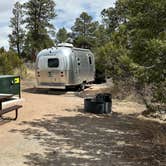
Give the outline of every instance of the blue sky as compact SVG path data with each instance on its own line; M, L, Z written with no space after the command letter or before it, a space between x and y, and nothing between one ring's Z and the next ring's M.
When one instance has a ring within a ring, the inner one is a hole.
M73 25L76 18L84 11L88 12L93 18L95 20L101 21L100 14L100 13L104 8L108 8L114 5L114 4L116 0L55 0L56 6L56 12L57 16L52 22L57 30L62 27L65 27L69 32L72 25ZM7 50L8 48L8 35L11 31L11 29L9 27L10 16L11 18L12 16L12 10L14 3L18 0L7 0L3 1L0 1L0 47L4 46ZM29 0L27 0L20 0L20 2L25 2Z

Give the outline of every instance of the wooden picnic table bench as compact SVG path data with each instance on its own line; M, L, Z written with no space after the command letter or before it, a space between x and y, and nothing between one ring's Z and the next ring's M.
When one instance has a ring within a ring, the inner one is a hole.
M17 105L11 106L7 108L4 108L3 110L2 106L2 102L3 102L11 98L13 95L0 94L0 118L6 120L6 119L9 120L16 120L18 116L18 108L19 110L22 106L21 105ZM15 111L15 117L13 118L8 119L10 118L3 118L2 115L7 113L12 111Z
M23 107L20 105L16 105L14 106L0 110L0 117L5 120L5 119L10 120L16 120L18 116L18 109ZM3 118L2 115L6 113L11 112L11 111L15 111L15 117L13 118L8 119L10 118Z

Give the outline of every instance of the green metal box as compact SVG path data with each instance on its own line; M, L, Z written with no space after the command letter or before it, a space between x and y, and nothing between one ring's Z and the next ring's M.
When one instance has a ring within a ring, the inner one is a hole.
M0 93L7 94L19 95L20 97L20 76L12 75L0 75Z

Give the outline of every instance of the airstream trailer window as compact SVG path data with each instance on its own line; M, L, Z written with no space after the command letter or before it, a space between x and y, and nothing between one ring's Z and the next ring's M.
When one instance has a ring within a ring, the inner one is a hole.
M92 64L92 59L89 55L89 64Z
M59 59L57 58L50 58L52 59L48 59L48 67L52 68L56 68L59 67Z

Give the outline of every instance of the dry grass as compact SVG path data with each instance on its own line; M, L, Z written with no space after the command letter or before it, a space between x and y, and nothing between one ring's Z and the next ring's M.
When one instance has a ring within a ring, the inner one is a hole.
M32 69L27 68L27 74L25 78L27 80L35 80L35 71Z
M124 100L120 101L122 100L115 100L117 99L113 100L113 111L124 114L140 114L146 109L145 105L137 103L136 101L132 101Z

